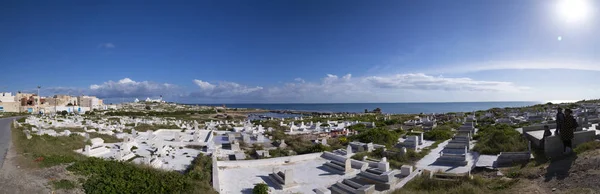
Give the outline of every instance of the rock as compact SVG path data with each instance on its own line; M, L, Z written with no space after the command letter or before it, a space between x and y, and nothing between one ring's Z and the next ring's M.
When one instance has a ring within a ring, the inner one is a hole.
M556 188L552 188L553 193L555 190L556 192Z

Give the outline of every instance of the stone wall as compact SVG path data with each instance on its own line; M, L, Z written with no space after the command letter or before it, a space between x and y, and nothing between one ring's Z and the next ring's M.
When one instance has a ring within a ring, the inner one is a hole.
M218 161L217 163L219 167L233 167L231 168L240 167L254 167L259 166L278 165L282 165L286 163L292 162L296 162L300 161L309 160L320 158L323 153L313 153L309 154L299 155L293 156L263 159L253 160L226 161Z
M545 148L544 150L547 157L554 157L561 156L563 152L564 147L562 141L559 136L548 136L550 137L546 137L545 144L544 143ZM590 141L593 141L595 137L595 133L594 129L589 131L579 131L574 133L574 139L572 140L573 148L574 148L580 144Z
M544 126L547 125L549 126L549 129L556 129L556 123L550 123L546 124L539 124L527 126L522 128L523 130L523 134L527 133L525 132L540 130L544 130Z
M340 162L345 162L346 158L346 157L329 152L323 152L322 157L329 160L334 160ZM364 170L365 169L368 167L368 164L365 162L360 161L352 159L351 160L351 164L352 168Z
M531 158L531 153L529 152L501 152L498 156L497 160L496 161L496 167L500 167L511 166L517 164L527 163Z

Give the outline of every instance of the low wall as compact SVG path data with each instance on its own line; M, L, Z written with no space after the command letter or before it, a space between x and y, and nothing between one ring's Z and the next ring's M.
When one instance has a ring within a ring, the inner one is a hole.
M498 156L496 163L497 167L511 166L512 165L516 164L527 163L531 158L531 153L529 152L501 152Z
M547 125L548 125L549 129L556 129L556 123L550 123L546 124L539 124L527 126L523 127L522 130L523 134L527 133L525 132L540 130L544 130L544 126Z
M218 191L219 193L223 191L221 190L220 189L220 180L218 175L219 175L218 165L218 161L216 156L214 155L211 156L212 160L212 181L214 190Z
M287 163L289 163L320 158L323 153L310 153L312 154L308 154L292 156L273 158L253 160L249 160L227 161L218 161L217 163L219 167L254 167L258 166L279 165L283 165Z
M559 136L548 136L550 137L546 137L546 139L544 143L544 151L547 157L552 157L561 156L563 152L564 149L562 141ZM574 137L572 141L573 147L574 148L580 144L591 141L593 141L595 137L595 133L594 129L589 131L578 131L574 133Z
M325 151L327 152L323 152L322 157L329 160L334 160L340 162L345 163L346 159L346 157L329 152ZM365 169L368 167L368 164L364 162L352 159L351 160L351 164L352 168L364 170Z

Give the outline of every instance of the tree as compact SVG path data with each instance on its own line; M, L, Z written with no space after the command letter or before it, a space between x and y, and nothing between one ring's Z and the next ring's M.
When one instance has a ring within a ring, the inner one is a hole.
M267 184L263 183L258 183L260 184L256 184L252 191L253 194L268 194L268 192L269 188Z
M59 113L63 116L65 116L69 113L65 110L64 110Z

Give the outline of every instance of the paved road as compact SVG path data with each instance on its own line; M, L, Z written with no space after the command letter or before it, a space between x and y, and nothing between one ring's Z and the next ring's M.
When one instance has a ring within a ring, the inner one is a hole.
M0 169L4 163L4 159L8 150L11 139L11 134L10 125L14 117L12 118L0 118Z

